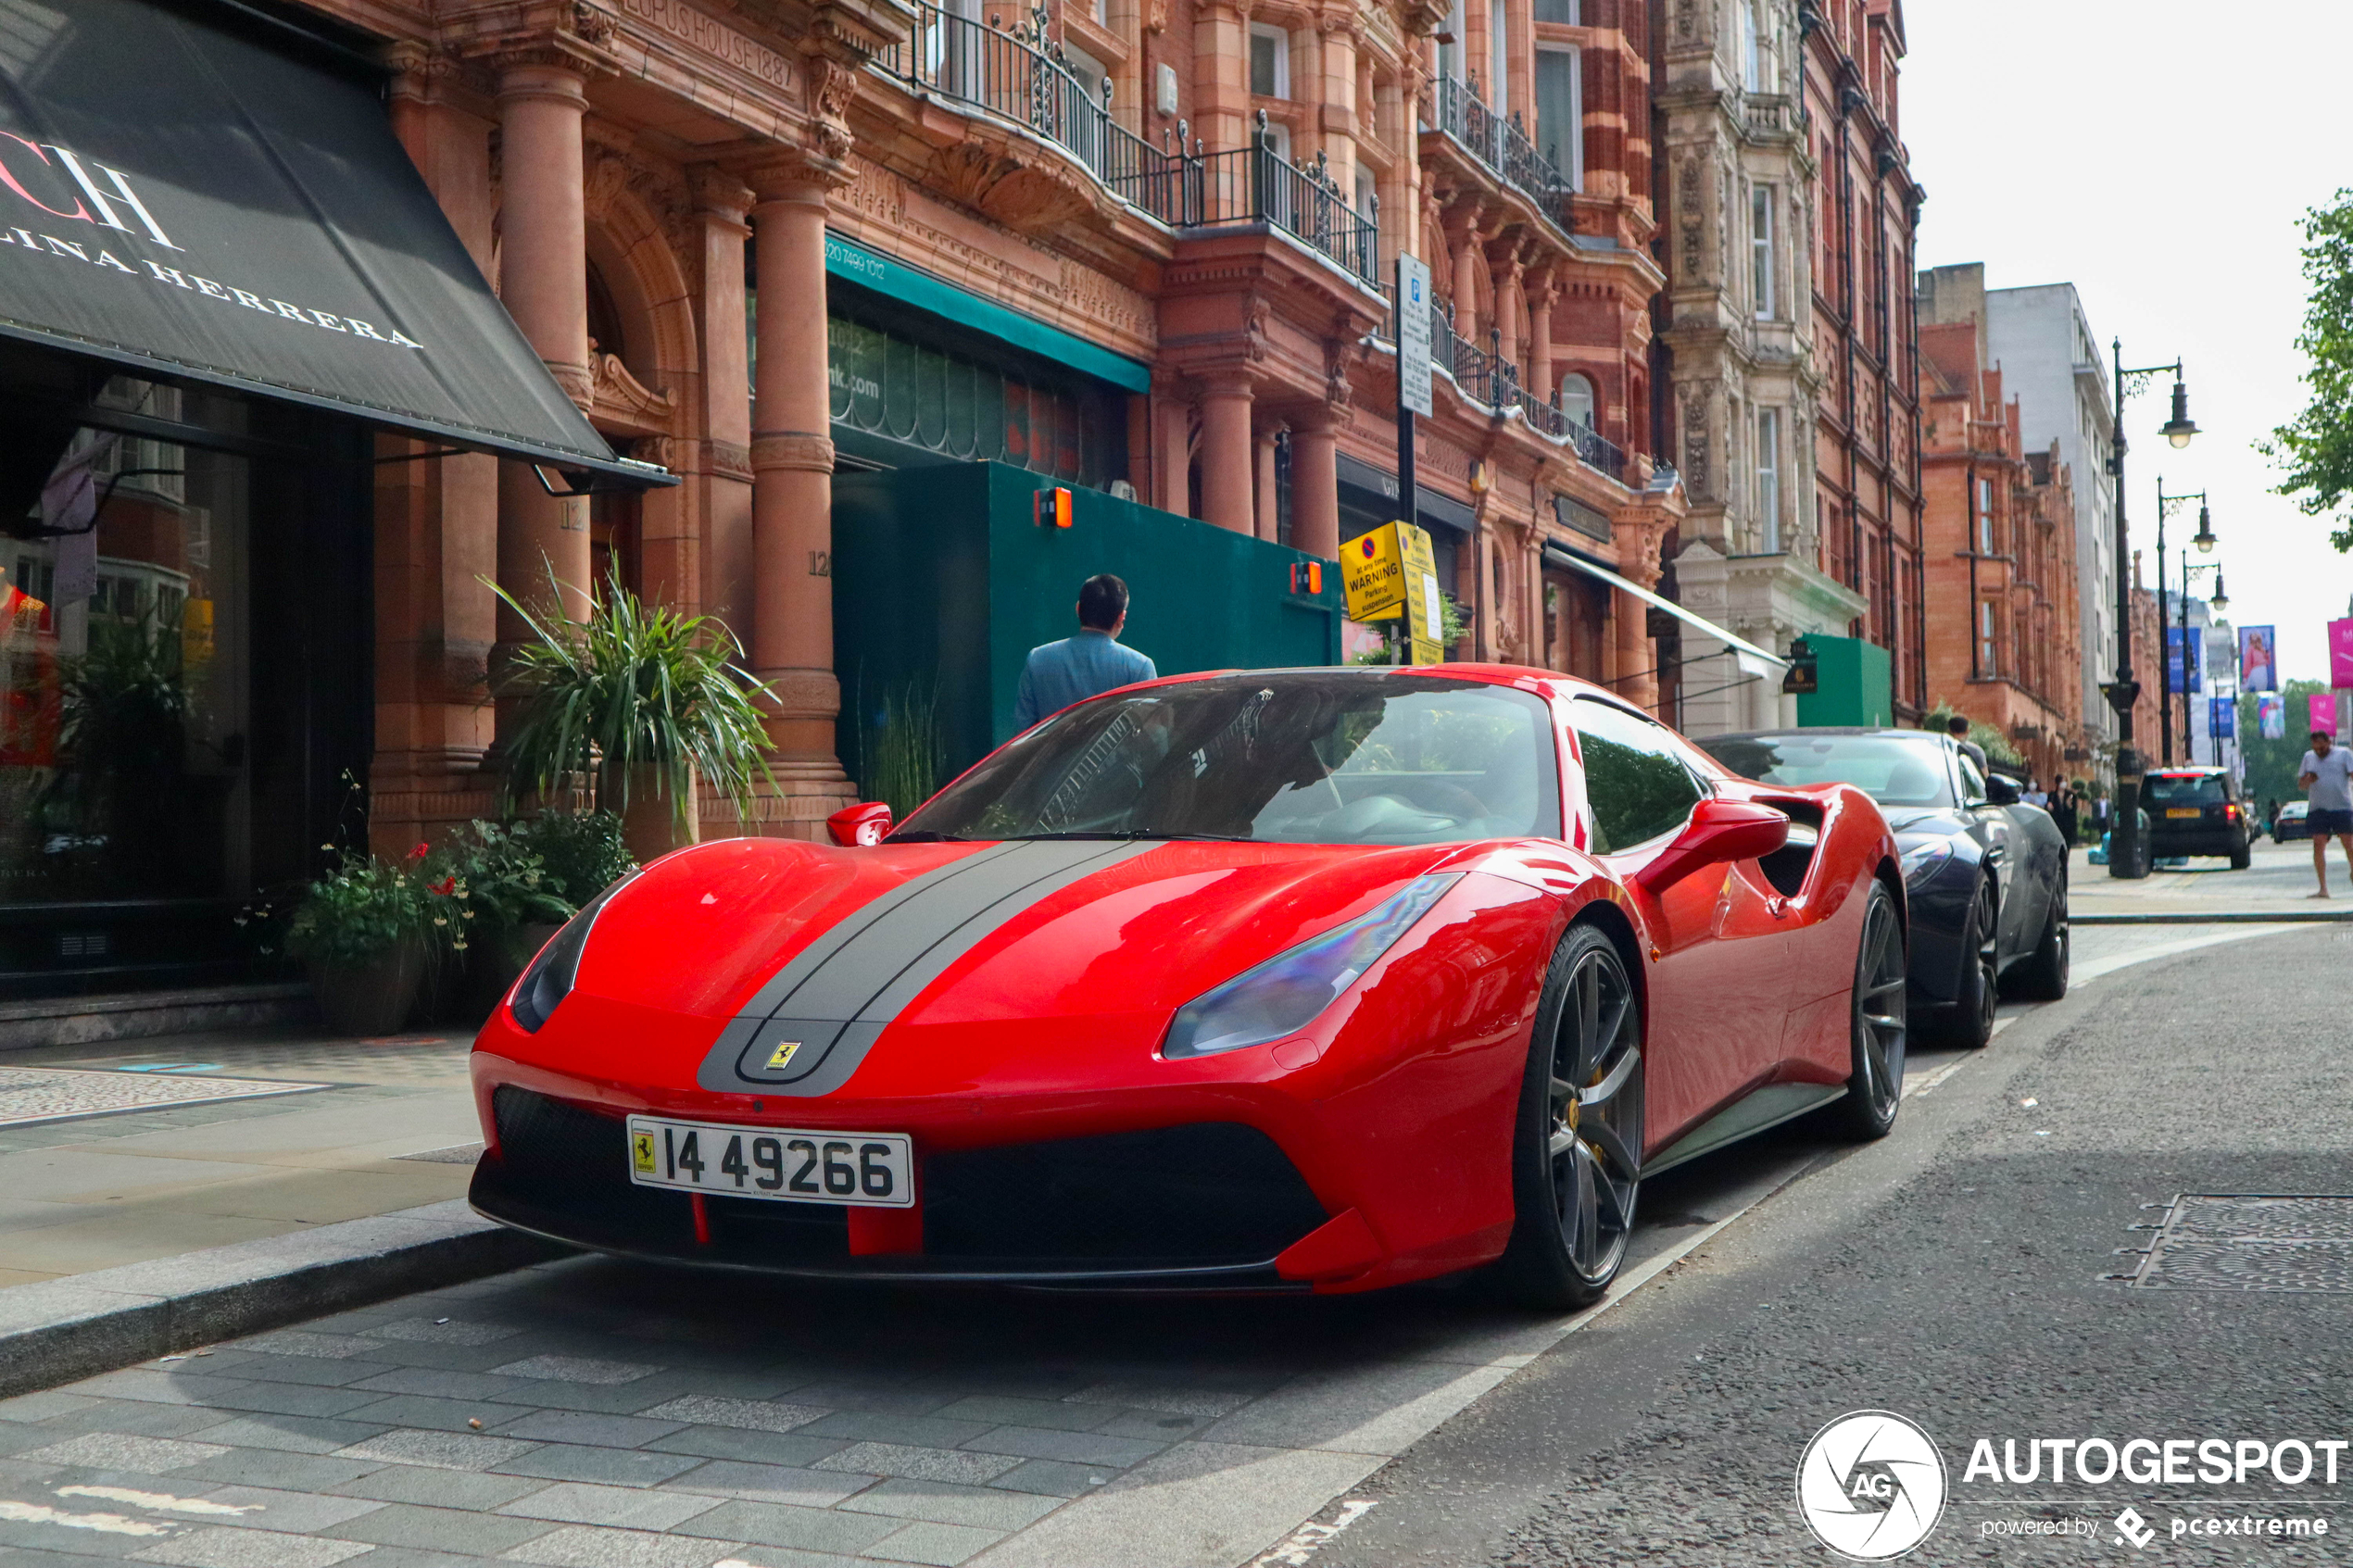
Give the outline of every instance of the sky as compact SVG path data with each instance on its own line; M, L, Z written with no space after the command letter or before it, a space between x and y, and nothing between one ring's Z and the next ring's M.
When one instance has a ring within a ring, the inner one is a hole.
M1900 131L1926 194L1918 245L1920 268L1983 261L1988 288L2074 282L2101 348L2120 336L2128 368L2183 360L2196 440L2177 452L2156 431L2170 416L2170 378L2160 376L2125 408L2127 505L2133 546L2153 556L2157 479L2169 494L2208 490L2232 623L2277 625L2283 678L2327 678L2325 621L2347 615L2353 560L2329 545L2330 523L2271 492L2279 472L2252 445L2302 408L2300 217L2353 182L2353 139L2346 136L2346 59L2353 54L2353 2L2283 0L2222 11L2204 0L1903 0L1909 51L1900 69ZM2169 551L2195 528L2195 508L2183 508L2168 528Z

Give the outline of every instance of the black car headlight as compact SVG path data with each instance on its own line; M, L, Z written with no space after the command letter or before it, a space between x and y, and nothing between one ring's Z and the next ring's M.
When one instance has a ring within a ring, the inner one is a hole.
M573 986L592 926L604 905L632 878L625 876L608 887L579 910L540 951L524 971L510 994L510 1009L515 1020L526 1032L536 1033Z
M1459 879L1460 872L1422 876L1366 914L1289 948L1195 998L1176 1011L1162 1050L1166 1058L1181 1058L1215 1054L1281 1039L1308 1025L1364 973Z

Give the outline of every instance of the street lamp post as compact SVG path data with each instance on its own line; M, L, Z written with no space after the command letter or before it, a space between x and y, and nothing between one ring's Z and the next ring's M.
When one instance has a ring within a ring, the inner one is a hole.
M2167 602L2169 579L2165 538L2165 521L2193 498L2200 503L2199 531L2194 541L2203 552L2211 552L2216 541L2210 527L2210 516L2206 491L2167 495L2160 475L2158 483L2158 510L2157 553L2158 589L2158 622L2160 633L2171 623ZM2162 764L2170 766L2172 760L2171 721L2173 691L2171 678L2172 660L2169 649L2158 658L2161 681L2160 725ZM2188 696L2186 690L2187 657L2185 633L2183 643L2184 690L2183 694L2186 736ZM2183 746L2183 761L2194 762L2186 737Z
M2155 376L2169 370L2174 375L2172 416L2160 431L2176 448L2185 447L2197 430L2188 417L2182 362L2127 370L2121 364L2120 338L2113 343L2114 406L2109 465L2115 490L2115 537L2117 634L2118 646L2114 677L2102 690L2119 718L2116 787L2108 868L2111 877L2139 879L2146 876L2145 845L2138 822L2142 759L2133 747L2133 708L2141 690L2132 667L2130 547L2125 499L2124 459L2128 445L2124 433L2123 410L2126 398Z

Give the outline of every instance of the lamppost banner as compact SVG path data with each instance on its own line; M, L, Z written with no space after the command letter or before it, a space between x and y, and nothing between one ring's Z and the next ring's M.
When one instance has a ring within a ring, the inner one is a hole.
M2220 740L2234 739L2236 703L2233 697L2217 696L2209 698L2209 733L2213 738Z
M2200 669L2200 643L2203 635L2189 635L2180 626L2167 627L2168 666L2172 691L2177 694L2197 694L2201 692Z
M2330 656L2330 684L2333 688L2353 687L2353 617L2332 621L2328 625L2328 641Z
M2273 692L2258 696L2258 722L2260 738L2267 740L2278 740L2285 738L2284 697Z
M2269 625L2241 627L2238 632L2240 689L2250 692L2270 692L2278 690L2275 627Z
M2337 705L2334 692L2311 694L2308 697L2308 730L2324 732L2333 736L2337 734Z

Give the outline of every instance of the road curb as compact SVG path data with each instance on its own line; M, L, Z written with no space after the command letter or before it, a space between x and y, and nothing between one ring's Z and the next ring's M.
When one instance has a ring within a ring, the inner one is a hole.
M0 1288L0 1398L44 1388L164 1355L390 1298L515 1269L564 1254L565 1249L482 1219L459 1199L318 1227L287 1235L32 1284Z
M2341 923L2353 922L2353 908L2341 912L2306 909L2295 909L2273 912L2246 911L2126 913L2117 912L2069 912L2070 924L2080 926L2115 925L2239 923Z

